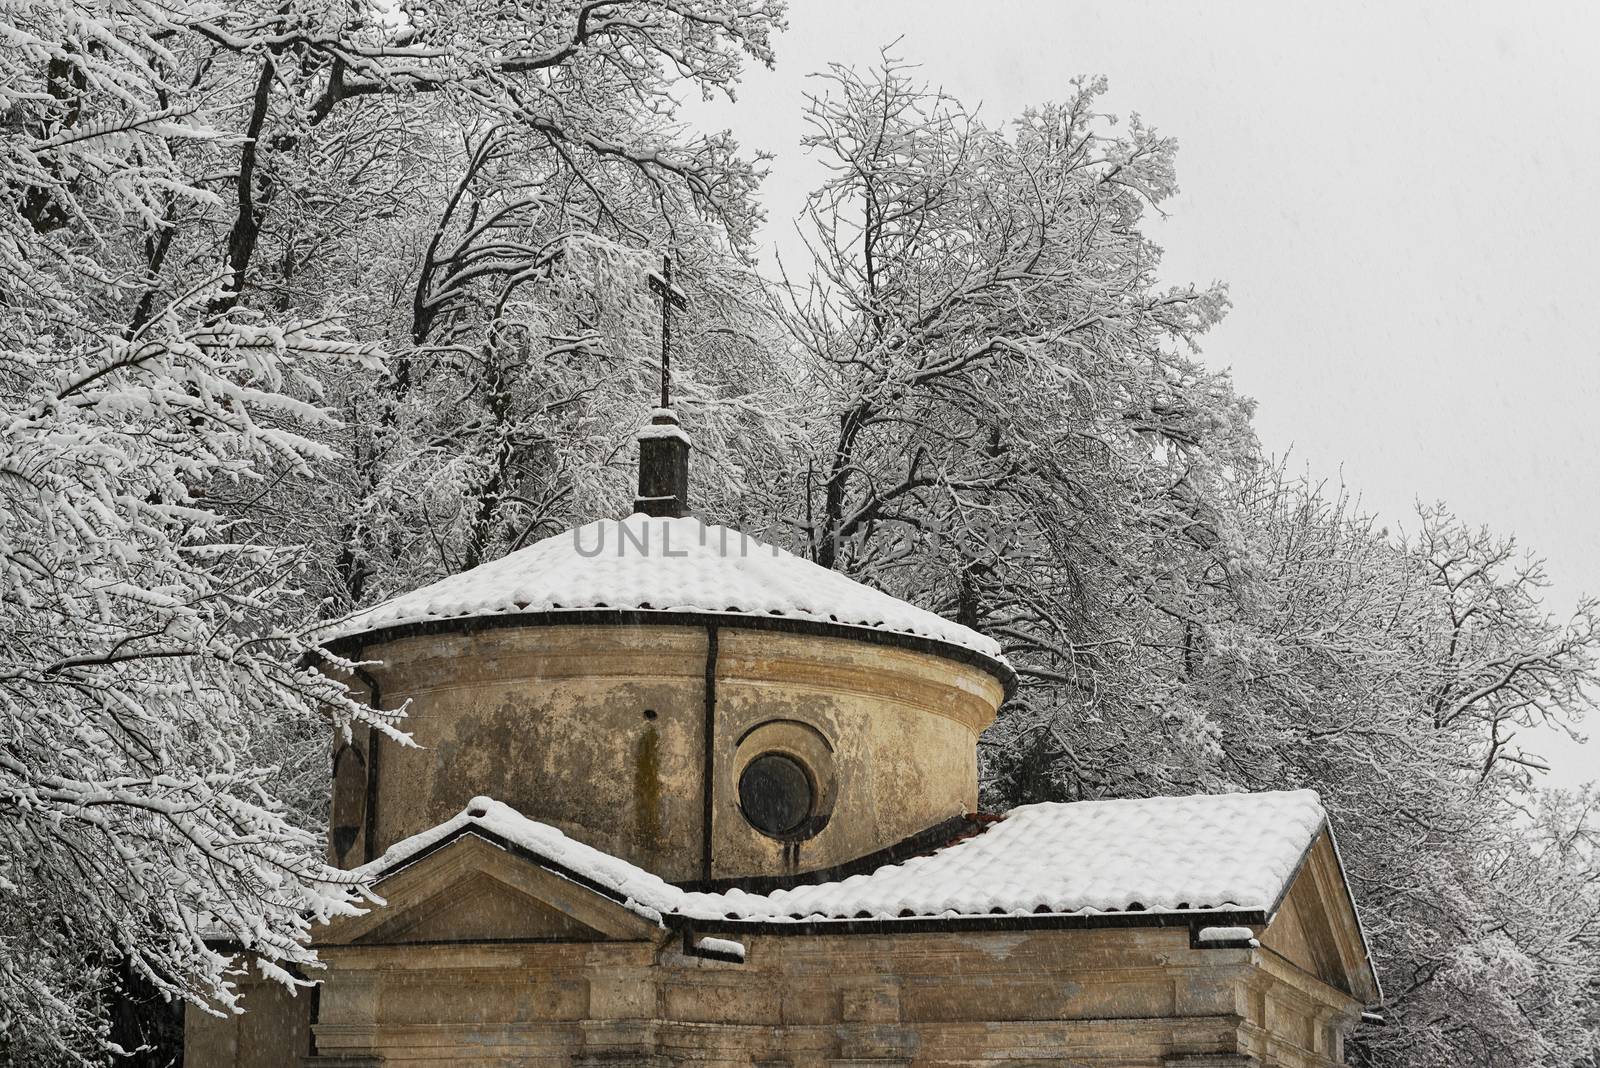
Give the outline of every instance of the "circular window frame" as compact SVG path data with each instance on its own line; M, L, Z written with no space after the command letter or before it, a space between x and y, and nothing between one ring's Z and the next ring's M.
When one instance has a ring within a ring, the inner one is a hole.
M804 841L820 834L830 821L838 792L833 749L825 736L815 728L801 721L784 719L763 722L747 730L736 744L731 783L734 805L745 825L765 839L788 843ZM782 757L796 764L807 777L812 795L809 815L793 831L778 834L762 829L746 813L740 795L740 786L748 767L767 754Z
M746 822L761 834L779 840L789 840L804 837L816 814L819 792L814 774L805 762L791 753L776 749L770 749L754 755L744 766L740 773L737 784L738 805ZM746 803L746 778L764 761L775 761L792 767L804 781L804 813L786 829L775 829L756 819Z

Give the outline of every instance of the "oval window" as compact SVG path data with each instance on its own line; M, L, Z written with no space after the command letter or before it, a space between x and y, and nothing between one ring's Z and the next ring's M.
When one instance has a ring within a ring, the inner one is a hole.
M773 837L785 837L802 829L812 817L816 793L810 775L798 761L784 754L769 752L754 758L742 772L739 782L739 801L744 816L758 831Z

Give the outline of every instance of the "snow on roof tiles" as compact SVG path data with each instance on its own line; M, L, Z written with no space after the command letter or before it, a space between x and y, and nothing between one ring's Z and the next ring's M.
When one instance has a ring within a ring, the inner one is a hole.
M395 626L442 620L597 609L783 617L869 628L950 643L1003 662L999 644L980 633L729 528L705 524L696 518L656 518L635 514L623 520L601 520L567 531L480 566L352 614L322 628L317 637L322 643Z
M481 796L451 820L396 845L355 874L374 881L459 832L479 831L525 850L604 889L635 912L660 924L669 915L697 921L797 922L858 919L955 918L1000 915L1272 911L1325 822L1325 814L1314 791L1295 791L1042 804L1019 807L983 832L932 853L841 880L756 894L735 889L717 893L685 891L638 867L579 842L500 803Z

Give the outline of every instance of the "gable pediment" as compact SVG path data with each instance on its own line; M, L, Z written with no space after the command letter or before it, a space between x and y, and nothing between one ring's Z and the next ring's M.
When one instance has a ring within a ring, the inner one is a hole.
M385 903L358 917L342 918L331 923L317 942L329 945L379 945L433 943L655 941L666 936L665 930L598 892L541 865L537 860L473 832L458 835L401 869L380 879L374 887Z
M1316 839L1260 937L1261 944L1302 971L1368 1004L1375 1002L1380 994L1356 913L1333 842L1326 831Z

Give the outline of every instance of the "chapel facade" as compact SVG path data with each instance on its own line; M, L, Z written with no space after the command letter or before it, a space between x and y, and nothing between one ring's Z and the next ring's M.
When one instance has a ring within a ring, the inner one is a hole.
M407 708L414 749L362 730L334 751L330 857L360 875L384 903L319 931L320 986L293 997L276 985L241 979L243 1014L221 1020L189 1010L185 1062L190 1068L350 1068L385 1065L844 1066L1047 1065L1325 1068L1343 1063L1343 1038L1380 993L1325 813L1310 791L1030 805L998 817L978 813L977 741L1016 682L999 646L983 635L688 512L688 435L660 408L640 434L640 496L629 518L589 524L341 620L323 633L326 648L366 665L347 682L377 708Z

